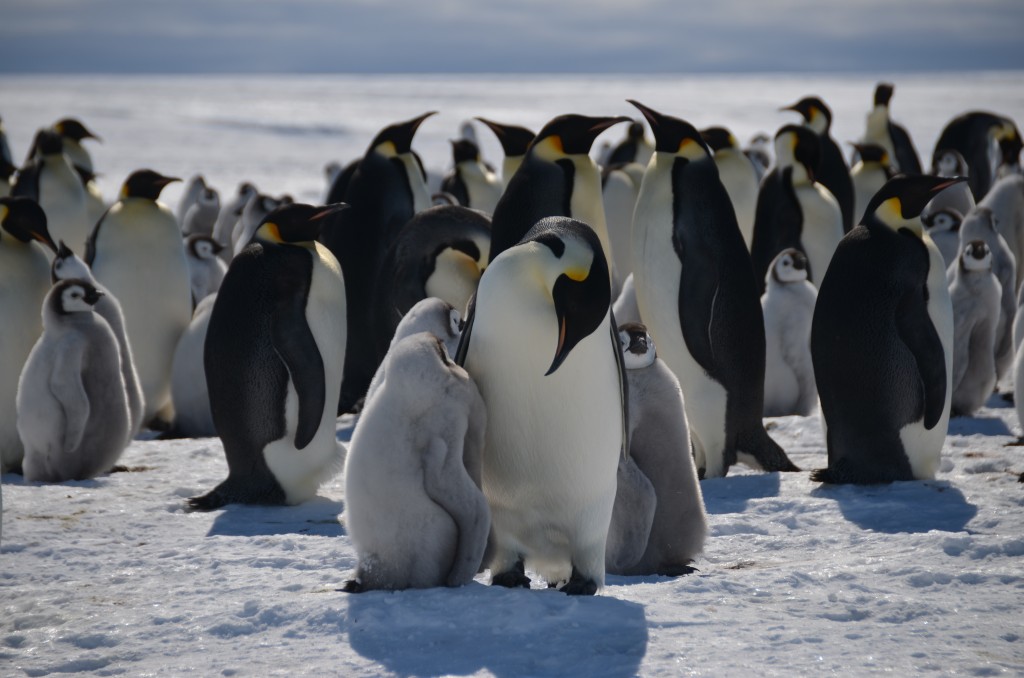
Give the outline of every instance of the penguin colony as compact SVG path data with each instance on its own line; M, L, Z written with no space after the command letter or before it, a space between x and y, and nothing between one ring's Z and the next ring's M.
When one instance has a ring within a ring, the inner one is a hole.
M894 86L880 82L848 161L831 133L833 111L815 95L785 107L803 119L742 145L725 127L704 128L632 100L640 118L564 114L538 130L476 117L503 146L500 172L482 156L473 121L462 125L440 193L431 199L423 161L411 147L416 131L433 113L383 127L360 159L327 165L323 206L305 205L242 182L230 199L194 174L174 211L158 201L163 187L180 179L142 168L126 178L116 202L104 203L86 144L101 140L80 121L67 117L39 131L20 167L0 131L0 471L52 483L112 472L121 453L144 427L166 436L219 436L224 446L229 476L187 505L197 511L235 503L294 504L309 500L329 477L344 472L345 524L359 560L345 591L465 585L486 569L494 585L529 588L540 582L569 594L595 594L608 574L677 576L691 572L708 533L699 479L724 476L738 462L766 472L799 470L766 431L762 417L821 413L828 463L810 474L816 482L865 484L935 478L949 416L970 416L1004 383L1024 406L1023 318L1024 195L1020 131L1010 118L980 110L956 116L942 131L926 174L907 130L889 117ZM348 448L336 439L336 419L347 412L359 416ZM622 141L593 145L607 129L630 122Z

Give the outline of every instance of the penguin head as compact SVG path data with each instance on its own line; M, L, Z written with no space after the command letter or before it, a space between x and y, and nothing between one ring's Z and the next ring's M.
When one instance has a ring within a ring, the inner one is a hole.
M452 147L453 157L453 161L455 165L465 161L475 162L480 159L480 154L478 146L472 141L468 139L458 139L456 140L450 140Z
M671 154L691 161L711 157L711 152L698 130L692 125L684 120L660 113L634 100L626 100L641 111L650 124L655 140L655 152Z
M122 186L120 195L121 199L132 198L141 198L156 201L165 186L171 183L181 181L179 178L165 176L149 169L142 169L134 172L127 178Z
M891 163L888 153L884 147L876 144L851 142L851 146L855 149L862 162L869 163L877 163L885 167L889 167Z
M894 85L890 83L882 82L877 84L874 94L874 106L889 106L890 101L894 90Z
M213 209L219 209L220 203L218 191L211 187L206 187L197 195L197 203L202 206Z
M1001 164L1019 168L1021 151L1024 150L1024 142L1016 134L1000 140L999 144L1001 159Z
M30 157L54 155L60 155L63 151L63 141L60 135L51 129L41 129L37 133L34 139L30 153Z
M595 139L604 131L615 124L631 121L626 117L593 117L576 114L567 114L555 117L544 126L531 143L530 150L546 158L555 158L570 155L588 155Z
M619 344L624 357L624 365L626 369L641 369L652 365L657 357L656 350L653 340L647 330L646 326L640 323L624 323L618 327Z
M788 248L781 251L774 259L770 269L768 283L775 282L784 284L805 281L808 277L808 259L802 251L794 248Z
M955 233L959 231L964 216L957 210L951 207L944 207L944 208L931 212L926 215L922 215L922 221L929 232L950 232Z
M83 260L76 256L72 250L61 240L55 256L51 264L51 283L55 283L60 280L75 278L89 279L91 275L88 267Z
M197 260L213 260L225 247L208 235L198 234L192 234L186 240L186 250L190 257Z
M0 199L0 225L2 229L23 243L28 243L34 240L39 242L48 247L51 251L56 252L57 247L48 231L46 214L38 203L28 197L5 197Z
M48 297L51 311L60 316L65 316L75 313L92 312L95 305L103 295L94 285L86 280L77 278L71 278L64 280L60 280L54 285Z
M932 174L939 177L966 177L968 174L968 169L966 161L962 155L958 151L951 149L941 149L936 151L933 159Z
M419 126L429 117L436 114L436 111L431 111L410 120L394 124L386 127L378 133L371 143L370 150L390 158L411 152L411 143Z
M53 128L61 137L68 138L78 142L84 139L93 139L97 141L102 141L99 137L86 128L80 121L74 118L64 118L55 123Z
M898 231L906 228L919 238L923 233L923 226L919 217L926 206L938 193L953 185L963 182L964 178L945 178L926 175L909 175L899 174L888 181L873 197L865 210L862 223L885 226Z
M344 202L320 207L299 203L290 203L277 208L264 218L255 232L254 238L265 244L276 245L310 244L319 237L321 229L329 217L348 207Z
M502 146L504 154L508 157L519 157L524 155L536 135L530 130L523 127L503 124L480 117L474 118L483 123L494 132Z
M804 167L809 179L813 181L817 173L821 155L820 144L816 135L806 127L797 125L786 125L779 129L775 137L775 150L778 167L785 168L798 164Z
M828 106L817 96L806 97L795 103L779 110L798 112L804 119L807 126L820 136L827 133L830 127L832 119L832 113Z
M723 150L738 148L738 143L736 139L729 130L723 127L710 127L700 131L702 137L708 146L716 153Z
M985 242L981 240L974 240L964 245L960 260L961 269L968 272L981 271L988 271L992 269L992 254L989 248Z
M627 130L627 138L634 141L638 141L644 139L644 128L641 122L634 120L630 124Z

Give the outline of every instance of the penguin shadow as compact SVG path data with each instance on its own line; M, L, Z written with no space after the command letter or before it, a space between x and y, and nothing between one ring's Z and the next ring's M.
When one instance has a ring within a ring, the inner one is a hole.
M339 416L336 422L336 437L338 441L348 444L351 440L354 429L359 419L359 415L350 413Z
M348 596L347 624L349 645L359 654L398 675L466 675L484 672L498 677L588 675L615 676L637 676L648 645L647 619L642 605L607 596L573 597L554 590L528 590L486 586L476 582L456 589L439 588L393 592L372 591Z
M699 481L705 504L705 509L708 514L743 513L751 500L778 496L781 482L780 473L758 473L745 475L728 476L721 478L710 478Z
M268 506L241 504L227 505L215 518L206 536L262 536L292 534L331 537L338 537L346 534L338 519L343 509L343 503L318 496L296 506Z
M864 530L889 534L906 533L925 533L931 531L962 532L977 513L977 507L969 502L963 493L947 481L900 481L885 485L824 485L811 491L811 496L835 500L844 518Z
M1003 419L997 416L987 417L969 416L971 417L952 417L949 422L948 435L967 436L977 434L992 436L1010 436L1014 435Z

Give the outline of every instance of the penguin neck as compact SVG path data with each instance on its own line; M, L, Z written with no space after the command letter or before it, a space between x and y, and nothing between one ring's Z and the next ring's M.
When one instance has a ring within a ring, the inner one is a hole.
M810 120L805 120L805 126L811 130L820 137L824 137L828 135L830 123L825 114L816 109Z
M90 155L78 141L64 137L64 153L69 159L74 166L81 168L89 172L93 172L93 165Z
M808 186L814 183L809 174L806 166L799 162L795 162L791 165L792 169L791 178L793 186Z

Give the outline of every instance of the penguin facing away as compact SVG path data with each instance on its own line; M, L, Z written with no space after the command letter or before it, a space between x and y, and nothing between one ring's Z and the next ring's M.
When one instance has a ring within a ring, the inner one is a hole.
M339 264L326 248L316 242L322 222L344 205L323 208L291 203L268 215L256 232L253 243L233 260L212 309L204 350L204 364L214 425L223 443L229 470L228 478L209 493L189 500L191 509L212 510L230 503L295 504L311 498L322 483L341 468L344 452L334 432L345 345L345 287Z
M176 217L184 232L185 219L188 212L207 188L204 177L200 174L196 174L188 179L183 190L175 213Z
M821 284L812 322L811 350L826 435L829 467L813 472L812 479L821 482L867 484L933 478L938 468L950 410L953 342L953 313L941 254L924 231L919 216L927 201L956 179L899 175L886 184L869 204L863 224L844 237Z
M767 281L767 287L761 301L765 324L766 346L765 393L763 413L764 417L794 415L809 416L817 405L817 393L810 353L810 338L812 318L818 290L807 280L807 258L798 250L790 248L779 253L773 262Z
M212 238L221 207L219 193L213 187L205 187L198 195L183 217L182 226L182 233L186 236L195 234L208 236Z
M234 249L227 249L228 245L232 245L232 235L235 227L245 207L253 196L257 195L258 191L254 185L248 182L244 182L239 185L235 197L221 209L214 227L213 236L215 240L226 247L222 254L226 262L230 260Z
M91 478L112 468L129 441L130 418L117 341L108 324L92 308L103 295L86 280L70 279L56 282L46 299L42 311L44 331L27 359L20 378L17 399L18 431L25 446L24 475L27 480L53 482Z
M850 169L850 175L854 189L854 216L856 223L860 223L867 205L876 192L895 174L890 165L890 154L882 147L875 144L855 144L853 146L859 158Z
M0 197L0 315L3 319L0 325L0 384L0 472L21 472L24 448L19 436L16 423L16 396L20 374L29 354L42 332L40 309L50 289L47 254L43 247L52 252L57 251L47 229L46 215L36 201L23 197Z
M698 131L690 124L631 101L649 120L656 139L656 151L645 175L638 199L633 231L634 281L640 314L658 345L659 354L679 380L683 391L691 442L698 470L703 477L722 477L737 460L767 471L797 471L782 449L769 437L762 424L765 349L764 326L753 270L730 202L710 152Z
M487 544L490 519L488 504L479 486L479 472L487 414L479 392L465 370L452 362L442 340L425 331L399 340L388 354L385 379L369 397L353 434L345 466L345 512L342 519L356 549L358 563L354 578L345 584L345 591L354 592L443 586L456 587L470 583L480 568Z
M457 358L477 384L489 412L481 484L491 510L492 527L489 565L493 584L509 587L529 587L528 567L567 594L593 595L604 582L606 540L616 489L617 460L626 447L625 385L611 317L609 272L596 233L584 223L559 216L540 220L520 242L494 259L481 278L475 301L468 315Z
M954 316L954 348L952 386L951 416L970 416L982 406L995 387L997 378L995 361L996 331L1000 310L1001 285L994 275L992 252L983 240L973 240L966 244L955 268L950 290Z

